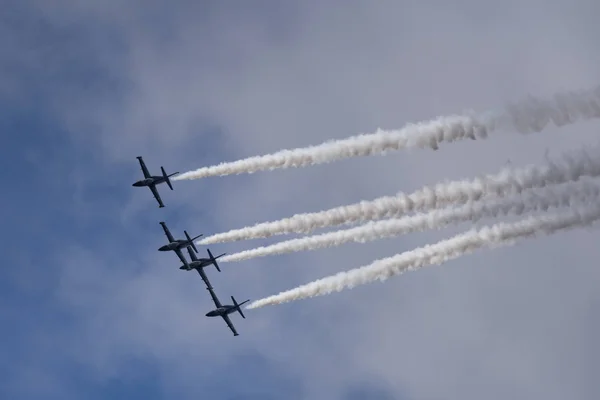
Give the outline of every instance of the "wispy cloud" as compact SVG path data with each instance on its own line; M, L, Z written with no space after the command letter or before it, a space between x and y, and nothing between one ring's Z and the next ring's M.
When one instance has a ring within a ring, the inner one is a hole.
M399 397L407 393L416 397L503 398L509 397L594 398L600 389L590 372L596 341L586 336L590 304L596 304L597 242L593 234L574 233L467 258L454 268L431 269L389 285L380 285L285 307L290 312L257 310L238 322L241 335L233 342L224 325L201 316L212 306L199 278L176 269L176 258L156 252L162 238L157 222L163 219L181 229L210 233L306 211L324 209L470 175L475 171L495 171L508 159L519 165L539 162L544 147L561 150L596 141L594 123L548 130L542 135L499 135L492 140L457 144L436 152L412 152L372 158L350 159L326 166L178 183L164 210L159 210L147 193L131 190L131 180L140 174L133 157L141 154L155 164L180 171L345 137L354 133L396 128L437 115L459 114L466 108L488 109L528 94L544 97L562 90L590 87L599 81L595 5L583 1L572 3L513 2L483 5L468 0L449 6L355 3L338 7L310 1L294 6L264 2L250 6L185 2L175 5L141 1L81 3L65 0L18 2L18 24L1 24L3 48L12 52L1 61L5 96L18 92L22 115L45 114L50 122L36 129L37 135L75 145L73 152L20 138L18 126L2 147L4 153L28 146L46 163L19 171L14 164L1 169L15 179L6 188L12 220L41 234L33 249L22 244L9 264L19 269L22 255L34 250L36 262L18 270L24 282L42 278L56 295L35 288L37 302L55 309L62 318L40 319L41 313L26 314L30 324L12 323L18 333L33 329L47 333L48 343L65 343L67 352L48 351L13 366L14 382L31 385L31 371L48 373L35 382L51 382L68 393L122 393L134 389L109 387L114 378L152 380L158 397L189 397L216 393L224 397L260 389L261 398L282 397L286 388L307 398L338 398L365 381L389 382L388 390ZM409 236L394 243L370 243L359 250L342 248L286 258L280 269L273 268L279 261L248 261L247 267L209 275L220 295L257 299L284 286L372 261L436 235ZM229 385L213 386L226 372L238 378ZM42 175L47 193L24 177ZM56 174L40 174L62 159L66 161ZM214 246L230 253L239 250L232 243ZM31 292L9 299L17 307ZM197 368L212 359L212 368ZM470 268L482 262L488 268Z

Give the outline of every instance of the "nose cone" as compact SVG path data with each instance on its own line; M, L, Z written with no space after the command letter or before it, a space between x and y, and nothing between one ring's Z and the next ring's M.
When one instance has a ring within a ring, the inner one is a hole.
M133 187L138 187L142 186L142 182L140 181L138 181L132 184Z
M164 245L162 246L157 250L161 251L165 251L169 250L169 245Z
M212 313L209 312L205 314L206 317L210 317L211 315L210 314Z

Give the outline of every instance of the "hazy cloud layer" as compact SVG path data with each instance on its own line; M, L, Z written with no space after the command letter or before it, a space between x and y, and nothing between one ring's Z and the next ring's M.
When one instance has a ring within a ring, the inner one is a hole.
M110 1L85 4L64 0L52 3L33 1L13 5L1 39L12 45L0 64L12 79L0 78L3 103L15 93L33 93L80 153L69 161L65 204L75 225L61 227L69 246L47 250L52 267L51 294L44 297L66 321L61 327L44 320L52 345L38 338L39 357L28 353L12 371L14 390L22 390L31 381L57 393L79 393L71 371L76 367L89 385L103 387L112 379L158 381L158 392L166 397L194 398L206 392L262 398L527 399L597 398L600 390L594 371L598 371L598 251L596 231L579 231L477 254L437 267L338 294L245 313L248 319L232 317L241 335L233 339L223 322L203 317L212 305L197 274L179 271L176 257L155 251L165 241L157 221L165 220L173 231L210 234L245 225L414 189L446 179L466 178L499 170L509 159L514 165L542 161L546 147L553 153L596 142L598 122L583 123L534 135L502 134L483 142L450 143L436 152L414 150L308 168L176 183L175 192L160 188L167 208L159 210L148 192L129 187L141 173L134 157L142 154L151 170L184 171L219 162L407 124L468 109L484 111L531 94L544 97L558 91L591 87L600 83L597 21L600 6L593 1L433 2L304 2L294 5L265 1L246 4ZM220 298L255 299L451 235L461 229L454 228L375 242L223 265L223 272L207 271ZM214 245L215 252L235 252L270 240ZM25 31L23 21L39 21ZM18 96L21 102L32 104L31 97Z

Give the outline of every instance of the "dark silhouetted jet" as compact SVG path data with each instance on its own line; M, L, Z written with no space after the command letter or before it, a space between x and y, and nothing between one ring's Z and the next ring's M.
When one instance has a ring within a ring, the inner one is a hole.
M191 261L185 265L181 266L180 269L189 271L193 269L197 270L203 280L206 284L208 289L212 287L204 271L204 268L213 264L220 273L221 271L216 261L216 260L226 254L226 252L216 257L213 256L213 255L208 248L207 250L210 258L202 258L198 259L195 253L189 245L187 248Z
M161 165L162 176L154 176L150 174L141 156L136 157L140 164L144 177L145 178L136 182L131 186L138 187L149 187L155 198L159 204L159 208L165 207L156 187L156 185L166 182L172 191L173 189L171 182L169 178L179 173L179 171L169 175L167 174Z
M231 296L232 301L234 305L222 305L211 287L207 288L210 293L213 300L217 308L211 311L206 314L207 317L212 317L221 316L224 320L235 336L239 335L236 330L231 321L228 315L234 312L239 312L242 317L245 318L244 314L242 313L241 306L251 300L247 300L243 302L238 304L233 296Z
M186 259L181 251L182 249L191 246L197 253L197 250L193 241L203 235L201 234L193 238L190 237L187 231L183 231L187 239L174 239L164 221L160 223L169 242L168 244L162 246L157 250L162 251L174 251L180 259L185 266L189 265Z

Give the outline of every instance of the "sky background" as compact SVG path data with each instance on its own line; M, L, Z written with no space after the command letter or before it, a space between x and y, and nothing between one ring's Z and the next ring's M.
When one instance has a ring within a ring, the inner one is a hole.
M216 163L402 125L462 111L498 109L529 94L545 97L562 90L591 88L600 82L597 16L600 12L598 1L378 1L141 1L6 0L0 14L0 176L4 185L0 202L2 265L0 278L0 397L9 399L68 398L105 399L375 399L597 399L600 395L600 351L599 233L589 228L475 254L393 279L318 298L246 311L247 319L231 316L241 336L233 337L223 321L203 317L214 306L197 273L180 271L177 256L156 251L166 241L158 222L165 221L174 234L210 234L255 223L415 189L427 184L497 171L508 162L517 165L542 162L547 148L551 155L595 143L600 123L594 121L528 135L497 133L487 140L445 144L438 151L412 150L304 168L174 183L174 191L159 187L167 208L159 209L149 190L130 187L142 175L135 157L142 154L151 172L181 172ZM256 299L446 237L469 227L465 224L436 232L425 232L364 244L223 264L221 272L206 270L220 298ZM282 239L276 238L210 246L215 253L230 253Z

